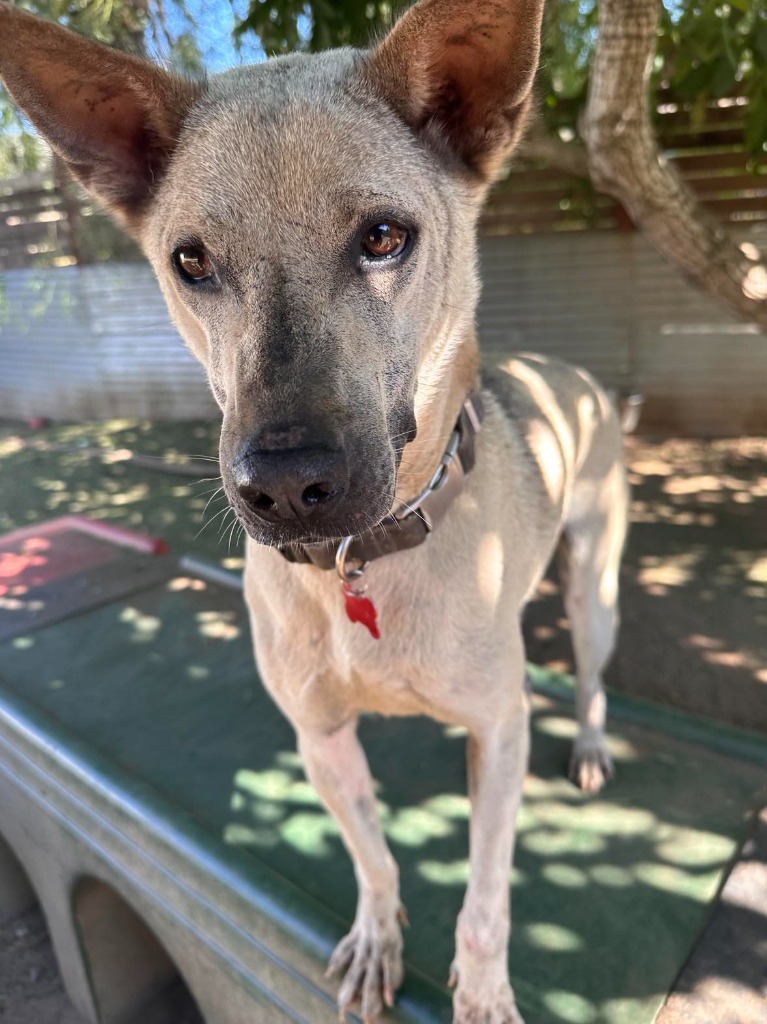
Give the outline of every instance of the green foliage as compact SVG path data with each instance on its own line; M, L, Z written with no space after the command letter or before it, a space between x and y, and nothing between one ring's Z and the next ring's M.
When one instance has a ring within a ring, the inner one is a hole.
M697 129L711 116L711 105L722 98L741 97L749 99L744 112L743 140L753 156L767 149L767 0L667 0L663 5L652 84L659 103L676 104L687 112L690 128ZM588 90L588 69L597 35L597 0L549 0L542 84L547 118L552 129L573 133Z
M315 51L338 46L364 46L375 36L391 27L400 9L407 5L407 0L391 0L391 2L355 0L251 0L249 10L236 29L238 36L250 31L257 34L267 54L278 54L301 48Z
M37 137L23 130L20 119L9 101L5 100L0 86L0 180L39 170L46 166L49 159L48 147Z
M711 103L724 97L743 96L749 100L745 114L744 141L751 154L763 152L767 141L767 0L664 0L653 81L658 102L679 104L687 111L692 129L700 126ZM407 0L390 3L349 0L251 0L248 13L236 29L238 33L256 32L268 54L301 48L313 51L340 45L363 45L389 27ZM569 138L577 134L578 117L587 96L589 69L597 37L598 0L548 0L540 90L549 127Z

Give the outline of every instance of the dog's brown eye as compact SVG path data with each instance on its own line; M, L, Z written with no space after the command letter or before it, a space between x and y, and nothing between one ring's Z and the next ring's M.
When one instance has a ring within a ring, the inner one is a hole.
M362 239L363 250L367 256L376 259L391 259L401 254L407 245L409 235L406 229L395 223L381 223L370 226L364 233Z
M176 249L173 255L174 261L182 277L191 282L197 283L214 277L214 270L211 259L201 246L184 245Z

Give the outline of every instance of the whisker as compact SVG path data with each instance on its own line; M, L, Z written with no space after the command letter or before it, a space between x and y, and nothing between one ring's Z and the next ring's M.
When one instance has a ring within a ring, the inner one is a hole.
M197 485L210 482L214 482L221 479L221 475L213 477L207 478L202 478L191 481L190 486L199 486Z
M211 503L223 490L223 486L218 488L217 488L209 498L201 515L203 519L208 508Z
M227 528L228 524L227 516L225 515L222 521L223 524L220 529L218 535L218 541L220 544L223 539L224 534ZM234 511L230 506L226 507L225 512L231 511L234 516Z
M226 507L218 511L211 519L206 522L204 522L197 534L195 536L195 540L199 537L205 528L213 523L220 515L225 514L230 506L227 505Z
M227 552L228 556L231 555L231 545L235 527L238 525L238 520L235 514L230 530L228 540Z
M405 501L395 494L395 499L411 514L415 515L419 518L426 524L426 520L424 516L418 508L414 508Z

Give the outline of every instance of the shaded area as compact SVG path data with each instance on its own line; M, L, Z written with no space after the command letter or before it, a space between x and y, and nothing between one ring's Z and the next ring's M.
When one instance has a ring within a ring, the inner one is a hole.
M5 921L0 921L0 1020L9 1024L85 1024L84 1020L71 1005L64 989L42 911L37 908ZM142 1024L203 1024L202 1019L181 982L175 982L165 991L161 1002L142 1018Z
M708 442L674 440L655 442L632 438L627 441L632 495L631 526L621 574L622 625L616 654L607 672L607 683L617 690L749 728L767 731L767 449L767 441L759 438ZM573 670L569 631L553 571L526 613L526 635L530 660L560 670Z
M204 1024L194 1000L170 957L155 935L127 902L111 887L97 878L81 878L73 894L73 905L78 932L86 954L96 1002L100 1012L106 1020L134 1021L141 1024Z
M0 923L0 1021L10 1024L85 1024L66 998L42 911L37 908Z
M533 757L521 818L517 862L512 878L515 925L511 957L512 975L528 1024L648 1024L702 928L725 869L745 835L752 811L764 800L764 770L646 731L622 725L610 729L619 780L600 800L588 800L563 778L574 728L569 710L538 698L534 723ZM223 841L245 866L257 857L344 919L352 918L355 898L353 874L334 825L303 776L290 727L265 694L254 672L240 596L182 574L163 586L0 646L0 681L55 716L130 775L144 780ZM424 720L365 720L362 738L379 784L378 793L387 833L402 870L403 894L413 925L405 937L409 963L444 986L452 951L452 934L467 875L467 802L462 733Z

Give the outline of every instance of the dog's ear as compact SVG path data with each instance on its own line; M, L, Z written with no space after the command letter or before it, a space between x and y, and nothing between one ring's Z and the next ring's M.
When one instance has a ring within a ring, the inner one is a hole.
M544 0L420 0L403 15L385 39L371 52L366 65L367 76L374 86L413 128L436 140L443 139L471 169L489 181L519 137L524 123L539 58L541 25Z
M145 60L109 48L0 2L0 76L14 99L79 180L103 202L128 228L137 231L155 184L162 175L176 143L184 117L201 92L203 87L171 74Z

